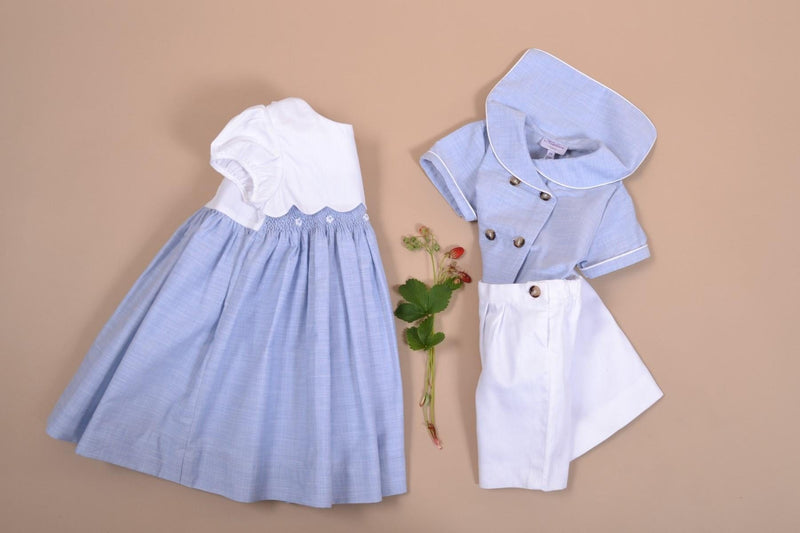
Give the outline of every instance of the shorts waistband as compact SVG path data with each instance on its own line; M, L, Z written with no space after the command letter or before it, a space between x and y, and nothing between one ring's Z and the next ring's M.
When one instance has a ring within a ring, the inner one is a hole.
M530 304L534 302L549 303L576 299L579 295L582 281L579 277L575 279L556 279L540 280L517 283L500 284L494 283L478 282L479 299L486 302L491 301L515 302L522 304Z

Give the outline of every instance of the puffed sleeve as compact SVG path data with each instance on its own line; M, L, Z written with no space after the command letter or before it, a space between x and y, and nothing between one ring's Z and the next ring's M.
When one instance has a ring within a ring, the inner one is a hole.
M615 189L608 202L585 259L577 265L584 277L594 278L628 266L648 258L650 254L646 236L637 219L632 199L621 181L615 185Z
M487 150L487 141L484 121L478 121L462 127L436 142L433 147L421 157L420 164L431 181L457 214L469 222L477 220L475 198L477 171Z
M211 166L225 177L237 185L245 201L261 210L277 189L280 176L280 163L276 137L263 105L257 105L246 109L230 120L211 144Z

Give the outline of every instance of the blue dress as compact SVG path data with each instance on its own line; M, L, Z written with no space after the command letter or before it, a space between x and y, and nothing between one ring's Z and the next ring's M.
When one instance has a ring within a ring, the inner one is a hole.
M406 491L402 392L391 303L376 240L366 212L351 127L325 119L298 98L252 107L233 119L212 145L212 165L225 176L216 196L187 219L154 258L105 325L48 419L47 431L52 437L78 443L75 452L240 501L279 500L318 507L341 503L375 502Z

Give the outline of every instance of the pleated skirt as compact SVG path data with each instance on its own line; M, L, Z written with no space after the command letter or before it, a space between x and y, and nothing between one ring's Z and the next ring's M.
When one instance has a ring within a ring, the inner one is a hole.
M179 228L144 271L99 334L47 421L47 433L56 438L74 442L78 453L240 501L279 500L318 507L341 503L367 503L406 491L402 391L391 303L376 240L363 204L348 213L327 208L308 216L294 208L282 217L268 218L257 231L242 225L215 209L204 207L192 214Z

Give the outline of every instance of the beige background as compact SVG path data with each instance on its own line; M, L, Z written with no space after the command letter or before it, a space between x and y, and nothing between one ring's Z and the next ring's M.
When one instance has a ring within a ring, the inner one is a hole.
M798 199L800 195L798 13L796 1L456 1L262 2L1 2L0 15L0 159L3 163L0 214L2 370L0 374L0 530L5 531L463 531L799 531L798 378ZM626 96L653 120L660 135L650 158L627 183L652 244L653 259L592 282L664 389L666 397L627 428L573 464L568 490L558 493L477 489L473 392L478 375L476 285L468 287L442 321L451 339L440 349L438 418L446 449L438 452L427 439L415 401L422 381L423 357L400 347L405 391L409 493L377 504L318 510L282 503L242 504L73 454L74 446L45 436L45 419L99 330L138 275L178 225L213 194L219 180L207 163L208 145L227 120L247 106L291 96L303 97L328 118L355 124L368 202L391 284L428 274L423 258L401 249L399 238L420 222L432 226L444 242L466 245L465 265L477 280L480 272L476 227L456 217L415 163L429 143L461 124L480 118L487 90L529 46L547 50Z

